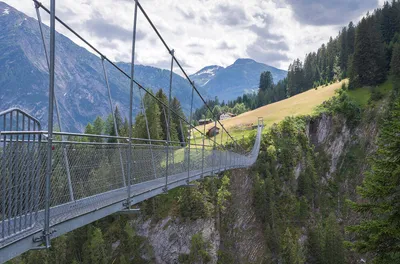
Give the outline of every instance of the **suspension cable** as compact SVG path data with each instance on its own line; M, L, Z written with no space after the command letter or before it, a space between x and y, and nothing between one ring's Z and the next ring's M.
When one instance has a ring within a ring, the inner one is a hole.
M92 49L96 53L101 57L108 62L115 68L125 76L131 80L131 76L104 55L104 54L97 49L79 34L63 21L59 17L55 16L55 19L62 25ZM154 95L147 89L137 81L133 79L132 81L140 88L142 89L154 99L163 105L168 108L169 106L162 101ZM182 71L183 71L186 77L197 93L210 111L215 116L212 112L209 106L205 103L204 99L201 95L197 89L184 71L182 67L174 56L174 60ZM193 129L194 129L201 134L203 133L200 130L191 124L184 118L177 113L173 109L169 110L180 119L182 120L187 124ZM36 0L32 0L36 5L40 7L46 12L50 15L50 10L46 8L43 4ZM137 1L139 8L144 12L139 2ZM236 142L227 131L226 131L235 143L237 144ZM214 142L219 146L220 145L218 142ZM164 41L162 42L168 47ZM221 124L219 121L218 119L218 123ZM171 52L169 48L167 49ZM224 149L226 147L222 146ZM159 34L158 32L159 37L161 37ZM156 31L155 27L154 28Z
M173 59L176 63L190 84L196 92L205 105L211 113L212 115L233 141L236 145L240 146L238 144L230 134L222 125L222 124L218 119L209 106L203 97L195 86L194 82L192 81L186 72L183 68L171 49L169 47L147 14L144 9L141 5L139 1L137 1L137 4L139 8L159 38L169 53L172 55Z

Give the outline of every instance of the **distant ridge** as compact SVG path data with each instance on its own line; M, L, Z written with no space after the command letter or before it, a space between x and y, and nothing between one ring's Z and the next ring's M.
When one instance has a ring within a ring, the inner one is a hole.
M0 2L0 102L1 111L13 107L20 107L39 119L45 128L47 123L48 95L48 70L41 39L37 20L29 17L7 4ZM63 127L64 131L83 131L88 122L92 122L97 116L105 117L110 114L105 83L100 59L85 49L79 46L63 35L56 33L56 84L55 91L59 103ZM129 108L129 80L110 65L106 63L113 101L114 105L118 105L122 114L127 113ZM151 88L155 92L162 87L166 92L169 86L170 71L149 66L135 65L135 79L147 88ZM190 99L185 95L191 91L189 83L179 75L173 74L173 95L178 97L185 109L189 109ZM139 95L136 89L134 96L134 111L139 112ZM130 72L130 64L122 62L115 63L127 72ZM44 25L43 29L48 43L49 28Z
M194 74L190 76L196 83L199 86L213 99L216 95L221 100L232 100L248 92L254 91L258 89L260 74L265 71L271 71L275 83L283 79L287 76L287 72L265 64L257 62L255 60L247 58L239 58L231 65L225 68L223 67L214 65L205 67Z

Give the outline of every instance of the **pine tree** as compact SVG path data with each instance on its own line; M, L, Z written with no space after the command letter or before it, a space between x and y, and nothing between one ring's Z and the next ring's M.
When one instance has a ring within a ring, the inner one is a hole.
M337 54L337 40L330 37L330 39L327 45L327 70L326 68L327 76L327 81L330 82L334 77L334 72L333 68L334 68L335 61Z
M323 229L318 225L316 226L311 226L307 228L307 240L305 245L306 249L306 262L310 264L324 264L323 247L323 234L321 229Z
M129 135L129 123L127 118L125 118L123 125L120 131L120 136L123 137L128 137Z
M347 52L347 56L349 56L353 54L354 53L355 45L355 34L356 30L354 26L353 22L350 22L348 26L347 33Z
M310 89L312 86L313 88L314 81L318 79L317 74L317 63L316 58L317 60L317 55L314 51L313 53L309 53L306 57L304 63L304 88L306 89Z
M104 126L104 122L100 116L98 116L93 123L93 133L97 135L101 135L103 134Z
M143 114L141 113L140 113L136 115L134 129L133 134L135 138L139 138L146 139L148 138L148 136L146 128L145 118Z
M101 117L98 116L95 120L93 124L93 134L100 135L102 135L104 130L104 122ZM102 138L94 138L94 141L99 142L103 141L102 140Z
M383 8L377 12L376 16L378 17L380 26L380 30L382 33L382 37L384 42L389 43L392 39L394 36L396 32L400 30L398 23L400 22L398 18L400 11L393 7L395 5L394 1L392 5L387 2L385 2Z
M289 229L290 228L287 228L284 235L282 239L282 263L285 264L297 264L304 263L304 260L302 259L301 248L297 241L294 238L291 233Z
M94 134L94 132L93 125L90 123L88 123L86 127L85 126L85 130L84 133L87 134Z
M308 88L305 87L303 65L299 58L292 63L294 64L290 64L287 77L288 81L287 82L287 90L288 96L290 96L295 95L304 91Z
M119 260L119 264L129 264L129 263L125 256L123 255L121 256L120 256Z
M353 244L354 248L359 251L372 253L377 263L400 263L400 203L400 135L400 97L396 97L393 102L387 118L382 126L380 134L378 138L378 148L372 160L372 169L366 176L362 185L357 190L363 199L363 201L355 202L351 203L353 209L367 219L357 225L349 227L348 230L356 234L356 240Z
M69 263L66 260L66 250L67 242L66 244L67 239L66 235L63 235L52 241L52 246L50 251L49 252L50 254L49 259L53 260L55 264L56 263L61 264L65 264Z
M94 134L93 127L91 123L88 123L86 127L85 126L85 130L84 133L87 134ZM85 137L84 141L94 142L92 141L94 141L94 138L92 137Z
M107 118L104 125L104 131L106 135L110 135L115 136L115 132L114 127L113 118L112 114L109 114L107 117Z
M333 80L336 81L340 81L342 76L342 71L340 65L339 58L340 57L336 56L333 68Z
M218 120L219 118L222 113L221 107L219 105L216 105L215 107L214 105L213 112L214 115Z
M178 115L172 114L171 115L171 139L173 140L177 140L181 142L185 141L187 136L187 132L185 129L185 122L181 119L186 117L185 116L181 107L181 105L179 101L176 97L174 97L171 103L171 109ZM175 133L176 131L176 139L174 139ZM181 123L182 121L182 125L181 127Z
M346 72L347 68L347 62L349 54L348 53L348 46L347 48L348 43L347 38L348 38L347 27L343 27L342 32L340 34L339 40L340 38L340 49L339 62L340 70L341 68L342 72Z
M167 138L167 122L166 124L167 116L167 109L165 109L165 106L161 103L162 101L165 105L168 105L168 99L166 95L161 88L159 90L156 94L156 96L161 102L157 102L159 107L160 113L160 123L162 131L161 136L162 139L166 140Z
M104 263L104 264L108 263L108 256L106 250L105 244L101 230L99 228L95 228L91 227L88 231L88 238L85 244L84 245L84 250L83 248L84 256L83 263L86 264L97 263L101 264Z
M123 126L123 119L119 110L118 106L116 106L115 109L114 113L116 124L117 125L118 135L120 135L121 129Z
M273 77L270 71L264 71L266 72L262 72L260 76L259 89L263 91L269 90L273 88Z
M160 111L159 106L154 98L152 98L149 94L145 94L144 99L143 97L144 103L146 116L148 121L149 131L151 139L162 139L162 129L160 121L162 119L160 118L161 114Z
M331 213L328 218L325 224L324 247L324 263L329 264L338 264L345 263L344 248L343 243L343 239L338 226L335 215Z
M356 31L355 48L355 52L354 52L352 69L353 71L352 75L354 86L373 86L382 83L386 77L386 63L385 59L384 46L374 18L370 16L362 19L358 26Z

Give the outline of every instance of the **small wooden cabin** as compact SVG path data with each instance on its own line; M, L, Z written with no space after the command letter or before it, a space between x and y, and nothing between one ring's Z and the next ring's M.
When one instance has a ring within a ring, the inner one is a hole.
M215 126L214 126L212 127L207 131L206 135L210 138L215 136L219 134L219 130L221 129Z
M210 118L206 119L201 119L197 122L199 122L199 125L205 125L211 123L213 120Z

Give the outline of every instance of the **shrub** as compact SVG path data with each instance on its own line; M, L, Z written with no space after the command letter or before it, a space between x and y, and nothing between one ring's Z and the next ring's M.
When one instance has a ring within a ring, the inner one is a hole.
M384 95L383 94L381 91L379 91L378 87L374 87L371 92L371 97L370 95L369 103L371 103L375 101L378 101L383 98Z
M325 112L335 114L342 114L347 120L348 125L352 128L361 120L361 110L358 104L347 94L346 90L341 89L337 91L337 95L316 108L317 112Z

